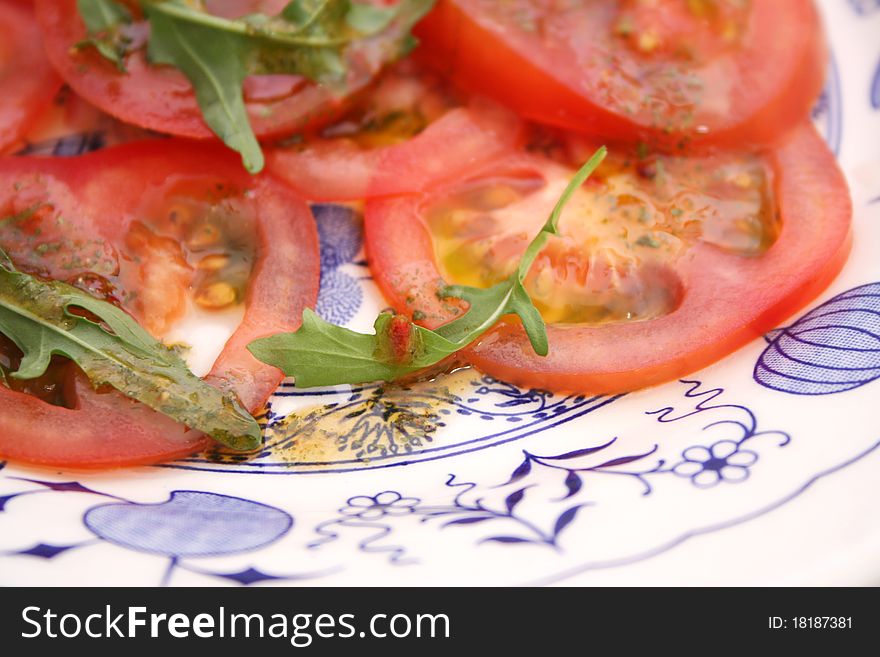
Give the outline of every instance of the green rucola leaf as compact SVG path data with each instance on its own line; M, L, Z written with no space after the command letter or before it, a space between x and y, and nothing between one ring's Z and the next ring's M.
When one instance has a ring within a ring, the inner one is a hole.
M91 32L99 32L115 27L120 23L127 23L131 21L132 15L126 6L115 0L77 0L77 8L85 23L87 28Z
M130 24L132 20L132 14L126 6L114 0L77 0L77 8L87 28L88 38L76 45L79 47L94 47L104 57L115 64L121 72L126 72L124 59L129 41L121 32L122 26Z
M556 235L558 231L558 223L563 210L577 190L583 185L605 158L607 154L607 148L602 145L578 171L565 189L557 202L548 219L536 238L528 246L520 262L517 276L522 282L550 235Z
M182 0L141 0L140 4L151 27L148 54L152 62L176 67L190 80L206 123L230 148L240 153L247 171L257 173L264 167L264 156L250 125L241 87L247 74L300 74L318 83L343 87L348 73L347 49L363 39L384 38L397 45L386 49L386 59L398 56L411 41L410 29L433 6L434 0L402 0L393 7L383 8L349 0L292 0L278 17L255 14L232 20L214 16ZM89 31L89 38L78 45L93 47L124 71L124 59L129 43L121 28L132 21L132 15L125 6L113 0L78 0L78 9Z
M492 327L506 314L516 314L520 316L534 350L540 355L547 355L549 346L544 323L522 284L514 276L487 289L464 286L448 286L439 291L442 298L459 298L468 302L469 308L467 313L453 321L436 329L436 333L463 347L470 343Z
M534 261L550 236L557 234L558 222L564 208L574 194L605 158L607 150L602 146L577 173L566 188L541 230L528 246L516 271L507 280L485 289L463 286L447 286L439 293L446 298L459 298L469 303L468 310L463 315L433 331L413 324L405 318L384 313L376 321L374 335L362 334L325 322L310 310L304 311L302 327L294 333L275 335L252 342L248 348L259 360L278 367L288 375L295 377L297 386L306 387L364 383L379 380L392 381L434 365L468 345L494 326L503 316L513 314L519 316L535 352L543 357L548 354L549 346L545 324L524 286L524 281Z
M363 35L369 35L376 34L387 28L390 23L399 13L399 7L383 7L372 5L356 3L352 3L350 8L345 17L346 23L353 29Z
M261 445L261 431L255 420L232 395L224 393L196 377L177 354L152 337L128 315L120 309L61 282L47 282L14 270L7 256L0 249L0 332L15 343L23 354L19 369L10 376L20 379L36 378L44 374L54 354L74 360L95 386L108 385L160 412L234 449L250 450Z
M524 287L524 281L534 261L551 235L557 234L558 222L563 210L574 194L585 182L607 155L607 148L601 147L580 169L567 186L541 230L528 246L521 259L517 271L506 280L488 289L483 289L464 286L449 286L440 293L445 297L465 299L470 305L468 312L463 316L437 329L437 333L452 341L466 346L495 324L505 314L515 314L519 316L532 346L538 355L546 356L549 348L545 325Z
M350 0L291 0L282 11L280 16L292 26L298 33L321 33L325 35L337 31L340 20L344 17L351 4Z
M374 334L363 334L325 322L309 308L303 312L303 324L295 333L274 335L254 341L248 347L252 354L261 361L274 364L290 375L295 376L299 387L327 386L348 383L354 384L379 380L391 381L428 367L458 350L458 346L427 329L407 323L411 345L407 350L409 358L405 360L395 358L389 335L390 323L395 319L390 313L383 313L376 320Z
M247 48L240 35L215 29L201 24L180 19L173 14L162 12L161 5L148 5L147 11L151 24L151 33L148 49L148 55L152 63L172 65L180 69L192 84L205 121L227 146L241 154L244 167L252 173L260 172L264 165L263 153L251 129L243 97L242 85L247 73L244 64Z

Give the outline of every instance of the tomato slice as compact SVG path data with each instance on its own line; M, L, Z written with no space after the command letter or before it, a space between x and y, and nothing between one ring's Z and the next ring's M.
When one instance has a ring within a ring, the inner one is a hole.
M409 60L388 70L348 114L320 131L292 144L277 146L267 152L267 168L307 198L317 201L342 201L420 191L426 183L441 178L450 153L440 154L432 150L435 143L444 143L447 151L455 151L456 161L480 161L494 153L500 153L516 144L522 133L522 125L516 117L502 108L481 99L466 101L435 76L417 67Z
M215 137L203 120L190 83L180 71L168 66L152 66L147 62L143 48L128 55L125 61L127 73L121 72L92 48L76 48L86 37L86 28L77 10L77 0L34 0L50 61L67 83L80 95L104 111L128 123L160 132L193 138L206 139ZM252 130L261 139L290 133L327 122L340 114L347 106L350 96L337 94L298 75L249 76L245 82L244 93ZM217 15L232 18L259 11L277 14L284 5L276 0L215 0L206 3L206 9ZM347 92L352 95L365 87L372 78L376 54L360 57L366 66L352 74ZM149 26L144 22L136 22L130 30L144 43Z
M827 59L819 18L811 0L597 0L569 3L546 0L440 0L434 11L418 26L427 58L467 88L485 92L531 119L609 138L635 140L667 148L710 144L742 147L770 144L805 116L821 89Z
M176 140L160 140L128 144L75 158L16 157L0 160L0 244L21 270L71 283L126 309L158 338L194 313L219 313L217 322L242 317L205 378L214 385L233 391L250 411L258 410L283 378L278 370L256 361L245 348L253 339L297 328L303 309L316 303L319 275L317 232L310 212L301 198L271 176L248 177L233 154L217 147ZM9 459L68 467L102 467L154 462L193 452L206 444L206 438L117 393L93 390L78 369L69 365L52 383L65 382L61 405L0 385L0 454ZM17 355L7 347L5 357L8 370ZM5 358L0 344L0 366Z
M41 35L33 15L33 9L18 0L0 0L0 34L4 35L0 43L0 83L4 92L0 97L0 152L4 152L16 144L42 110L48 106L61 85L61 81L52 68L43 51Z
M123 123L99 110L76 94L68 87L63 87L55 96L50 106L39 115L21 138L22 148L14 154L71 156L119 144L161 137L155 133Z
M507 318L464 354L477 368L493 376L522 386L589 393L623 392L671 380L707 366L770 329L824 289L841 269L849 250L851 205L846 184L830 151L811 126L802 123L779 148L757 154L717 154L700 158L664 157L640 159L638 154L620 155L606 162L572 201L561 218L560 235L549 241L525 283L548 324L550 351L544 358L535 355L518 321ZM441 324L461 313L461 305L437 298L438 287L446 281L486 286L510 274L526 245L548 216L573 170L539 155L511 154L486 162L481 172L421 194L371 201L366 206L366 242L376 280L393 306L429 327Z

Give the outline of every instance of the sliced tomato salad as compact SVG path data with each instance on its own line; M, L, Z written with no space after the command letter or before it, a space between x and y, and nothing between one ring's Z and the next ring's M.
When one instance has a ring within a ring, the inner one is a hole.
M126 145L75 158L20 157L0 159L0 245L20 270L42 277L64 281L125 309L156 337L162 338L191 313L239 312L242 318L205 378L212 384L232 391L252 413L260 408L282 379L279 371L254 359L244 347L256 338L297 328L303 309L316 303L319 274L317 233L308 207L295 193L271 176L252 177L244 172L237 157L221 148L176 140L157 140ZM58 360L43 379L20 382L6 376L7 386L0 385L0 456L25 462L70 467L103 467L160 461L193 452L205 445L207 439L115 391L96 390L70 361ZM0 338L0 369L13 372L21 355L10 341Z
M526 287L549 327L549 356L536 356L518 320L506 319L465 352L465 357L484 373L523 386L568 391L604 393L627 391L680 377L708 365L770 329L826 287L842 267L849 250L851 207L847 187L831 152L809 124L802 124L777 148L757 153L724 153L686 158L634 152L611 156L569 203L560 220L560 233L548 242L526 279ZM541 144L553 157L526 151L488 159L477 173L469 163L467 174L455 182L436 185L424 193L370 201L366 208L366 246L376 280L395 309L432 328L461 314L461 304L437 296L447 282L487 287L511 275L526 247L546 219L572 175L572 163L585 160L593 146L569 142L555 148ZM459 165L450 160L447 172Z
M485 157L516 145L523 132L521 122L504 108L480 99L466 100L435 75L427 72L408 60L386 72L346 116L315 133L299 138L292 143L278 145L267 153L267 167L307 198L317 201L345 201L420 191L429 182L435 182L443 176L450 149L454 150L457 162L482 161ZM428 149L438 143L445 144L443 155Z
M592 0L588 2L560 2L553 0L439 0L437 7L419 26L418 33L424 43L423 55L466 88L487 93L530 118L609 139L641 140L655 147L682 148L702 144L743 146L770 144L806 115L822 87L826 65L826 55L819 18L811 0Z
M43 34L49 59L67 83L80 95L104 111L128 123L160 132L193 138L208 139L215 136L204 121L190 83L180 71L168 66L154 66L147 61L145 50L149 27L145 21L137 21L128 28L134 46L140 46L125 57L126 72L122 72L93 48L76 47L87 38L86 28L77 8L77 0L35 0L37 15ZM300 76L286 75L251 76L245 80L244 94L251 126L257 137L264 138L291 133L328 122L344 111L353 95L365 88L373 78L376 53L365 53L354 60L364 63L363 68L352 72L347 82L346 93L335 93ZM235 18L254 13L278 14L287 3L277 0L209 0L203 4L209 13L226 18ZM380 49L377 44L365 43L363 47Z
M291 7L315 21L346 19L332 43L311 40L298 70L344 70L344 91L291 75L252 75L244 80L243 95L251 127L265 149L267 172L251 177L236 154L219 145L160 136L148 130L199 140L214 139L186 76L176 66L151 64L146 55L150 26L139 2L120 0L134 18L96 45L125 50L119 67L90 45L80 9L115 13L113 7L70 0L0 0L0 153L12 152L24 140L42 142L73 134L98 135L102 144L139 141L74 158L0 157L0 247L20 270L44 279L65 281L127 311L152 335L187 352L190 366L209 383L235 394L252 413L261 408L281 380L280 370L256 360L246 348L256 339L297 330L304 308L316 306L320 272L317 231L306 201L364 202L366 245L373 277L397 313L388 330L395 358L402 362L429 342L412 345L411 321L433 329L466 313L467 302L446 296L449 283L488 288L509 278L561 197L567 199L557 227L530 268L523 284L547 326L550 353L538 357L516 315L508 315L455 356L494 377L520 386L586 394L616 394L672 380L711 364L774 327L826 287L843 266L850 246L851 199L834 157L808 121L810 107L822 87L827 55L819 18L812 0L440 0L415 30L423 43L414 56L388 67L412 41L384 19L395 0L362 0L371 7L315 3ZM206 448L209 439L113 389L96 388L74 363L57 355L43 376L25 381L12 376L24 356L14 342L0 334L0 458L61 467L91 468L154 463ZM204 0L192 6L222 19L282 12L290 0ZM296 352L331 357L351 333L315 321L324 343L308 333L280 338L332 345ZM608 158L571 198L562 196L573 175L601 144L610 146ZM249 61L273 70L275 51L248 48ZM363 335L361 361L388 358ZM215 29L232 29L217 18L199 16ZM165 37L186 36L166 25ZM305 60L327 56L312 69ZM180 343L200 331L195 345Z
M55 94L61 86L61 81L51 66L44 52L40 32L29 3L18 0L0 0L0 87L4 92L0 96L0 153L15 146L27 130L37 119L43 110L50 105Z

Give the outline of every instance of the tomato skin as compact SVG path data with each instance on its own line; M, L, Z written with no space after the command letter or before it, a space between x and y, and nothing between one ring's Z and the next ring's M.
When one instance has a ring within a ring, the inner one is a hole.
M15 157L0 160L0 208L20 193L15 184L30 175L45 181L58 181L71 190L69 197L59 192L51 199L70 222L82 218L82 227L120 249L114 238L120 236L131 221L131 210L137 207L144 189L181 176L220 178L244 191L254 205L258 238L256 265L248 284L244 317L205 379L213 385L235 392L246 408L255 413L265 402L283 378L279 370L257 361L244 347L253 339L298 328L303 309L316 303L320 268L317 232L309 209L295 193L271 176L249 177L241 168L237 157L223 148L179 140L160 140L128 144L75 158ZM33 464L81 468L102 468L158 462L191 453L210 443L205 437L115 392L97 394L79 371L72 367L75 409L51 406L35 398L0 387L0 456Z
M774 244L760 257L742 258L701 242L692 248L676 266L683 295L676 310L652 320L595 326L548 326L550 349L547 358L535 355L518 321L507 318L464 353L465 358L484 373L521 386L584 393L614 393L628 391L672 380L709 365L771 329L826 288L842 268L850 248L851 203L846 183L832 154L811 125L803 124L793 130L786 142L767 156L774 173L775 192L783 228ZM366 243L379 286L399 313L420 310L428 315L427 326L449 321L455 311L438 300L435 293L441 278L435 259L431 235L419 214L424 197L404 197L369 202L366 214Z
M96 394L82 374L71 373L76 389L76 408L70 409L50 405L32 396L1 389L0 397L4 412L0 412L0 454L5 459L35 465L83 469L97 469L148 464L185 456L208 446L211 441L198 432L191 431L143 405L128 400L117 394Z
M3 36L3 41L0 45L0 81L4 91L0 98L0 154L12 148L34 122L42 110L49 106L62 83L44 54L41 36L31 8L25 3L14 0L0 0L0 32Z
M205 123L189 82L181 72L171 67L149 65L142 51L127 58L128 73L124 75L92 48L76 48L75 45L86 38L86 29L76 7L76 0L35 0L34 4L49 59L57 71L78 94L104 111L128 123L159 132L197 139L215 139L215 135ZM269 101L247 103L251 127L260 139L286 134L325 123L337 116L347 107L348 99L334 96L320 86L297 80L292 76L278 76L284 78L285 91ZM369 81L365 79L354 85L353 92Z
M664 115L659 122L647 105L634 111L616 102L602 78L603 66L576 67L568 51L541 46L537 38L492 19L483 7L487 0L441 0L416 31L424 43L423 56L465 88L486 93L530 119L618 141L642 141L656 148L673 149L712 147L754 147L771 144L807 115L822 86L828 58L818 15L811 0L755 0L741 50L717 65L724 73L706 73L707 80L717 80L721 87L730 86L724 95L694 108L692 120L667 123ZM576 41L586 54L594 40L585 36L601 28L585 17ZM619 56L626 66L637 70L639 62L624 53L599 51L594 58L598 61ZM720 102L724 107L715 112L710 105Z

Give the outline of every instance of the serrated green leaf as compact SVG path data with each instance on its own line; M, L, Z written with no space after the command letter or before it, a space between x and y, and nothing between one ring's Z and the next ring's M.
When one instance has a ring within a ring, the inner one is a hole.
M546 356L550 350L545 323L524 286L525 277L550 235L557 233L559 219L566 204L608 153L603 146L577 173L566 188L541 230L528 246L516 271L507 280L485 289L466 286L447 286L440 291L440 297L462 299L468 303L468 310L458 318L434 330L409 323L411 348L405 360L392 358L386 345L389 339L391 315L385 312L376 321L374 335L361 334L326 322L309 310L304 311L302 328L293 333L275 335L251 343L248 348L259 360L278 367L289 376L294 376L298 387L308 387L363 383L379 380L391 381L436 364L470 344L494 326L504 315L518 315L537 355Z
M132 18L132 14L126 6L115 0L77 0L77 8L84 21L88 31L96 33L116 27L121 23L129 23Z
M399 53L410 39L409 29L431 8L435 0L402 0L390 10L377 9L347 0L293 0L275 17L256 13L233 20L212 15L180 0L142 0L141 4L151 25L148 53L151 62L177 67L190 80L206 123L228 146L241 154L245 167L254 174L264 167L263 154L250 125L242 93L242 85L247 74L294 74L304 76L318 83L339 86L346 82L348 71L347 49L362 38L385 38L398 44ZM388 50L388 57L395 55L395 48ZM105 46L92 43L104 53Z
M282 11L280 16L294 27L297 32L302 33L308 31L313 34L321 34L326 35L340 31L341 21L349 10L351 4L350 0L292 0Z
M329 4L328 0L291 0L281 11L280 16L294 27L300 29L305 26L315 17L322 7Z
M545 324L538 310L535 306L522 283L518 282L514 284L513 293L508 308L511 312L519 317L534 351L541 356L546 356L549 352L549 343Z
M279 363L279 367L288 375L298 376L308 386L330 385L343 382L347 379L381 380L390 375L390 369L382 363L377 363L374 357L378 342L375 335L362 334L326 323L311 310L306 309L303 314L302 327L288 339L286 335L276 335L254 341L248 347L252 354L261 361Z
M0 332L17 345L23 355L19 368L10 375L21 380L35 378L44 374L53 356L60 355L74 361L96 386L112 386L124 394L234 449L251 450L261 445L261 432L258 424L233 396L209 385L190 372L185 363L175 352L153 338L129 316L118 308L64 283L42 280L14 270L5 254L0 252Z
M181 70L191 82L205 121L227 146L241 154L244 167L253 174L264 168L264 156L250 125L243 97L242 85L247 73L244 65L248 47L240 35L215 29L201 24L178 19L174 15L160 11L160 5L147 9L151 23L151 34L148 47L148 55L152 63L172 65Z
M364 334L331 324L322 319L310 309L305 309L302 326L295 333L275 335L253 341L247 348L260 361L273 363L287 375L295 377L299 387L310 387L360 383L379 380L392 381L429 366L442 359L436 357L442 353L448 355L457 351L458 347L429 330L412 325L413 338L418 345L412 359L404 363L396 362L386 350L387 328L392 316L386 312L377 318L374 334Z
M8 255L4 250L0 249L0 267L9 270L13 270L14 266L11 260ZM0 220L0 224L2 224L2 220Z
M558 233L558 222L564 209L574 194L585 182L607 156L607 149L603 145L593 155L578 171L565 189L557 202L548 219L537 236L526 249L518 267L517 277L522 282L549 237Z
M346 23L353 29L363 35L369 35L376 34L387 28L390 23L399 13L399 9L401 5L388 7L353 2L345 17Z

